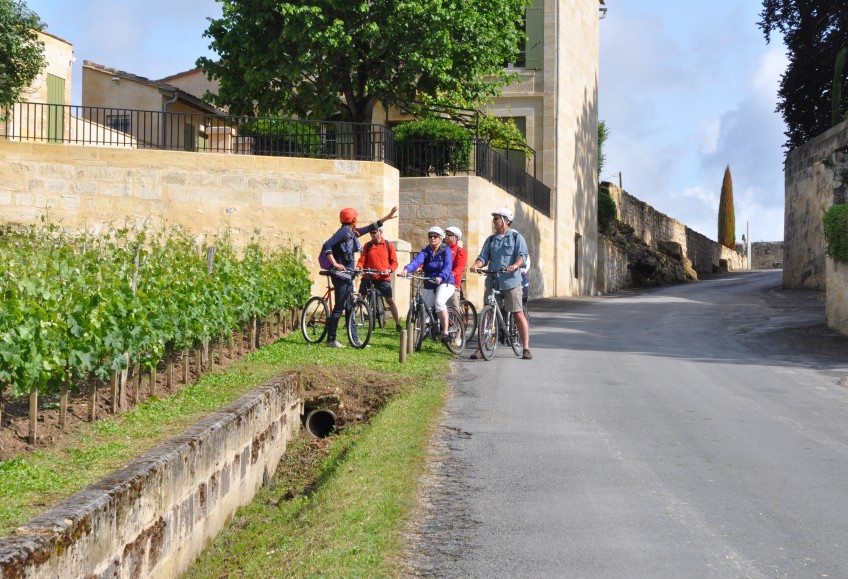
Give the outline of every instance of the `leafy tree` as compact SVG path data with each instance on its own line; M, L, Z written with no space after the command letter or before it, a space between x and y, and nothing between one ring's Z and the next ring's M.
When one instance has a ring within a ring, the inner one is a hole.
M597 170L599 178L600 176L606 160L606 155L604 151L604 145L609 136L610 132L605 123L602 119L598 124L598 165Z
M718 243L732 249L735 248L735 219L732 182L730 170L728 164L724 174L721 190L718 217Z
M832 104L832 90L845 79L845 70L841 71L839 83L834 83L834 70L840 50L848 44L848 11L843 0L764 0L759 25L768 43L773 32L782 33L788 51L789 63L782 78L778 94L777 111L781 112L787 125L785 146L791 149L803 144L832 126L831 111L836 107L844 111L848 102L848 95L840 95L840 102Z
M38 39L37 32L43 30L44 24L36 14L30 10L22 0L0 0L0 119L4 118L2 113L10 106L19 101L23 90L31 84L45 66L44 45Z
M521 18L528 0L348 0L307 0L287 2L276 0L223 0L223 18L212 20L204 35L212 39L210 47L220 56L220 61L202 57L197 62L211 79L219 79L219 94L206 96L218 105L225 105L235 114L273 115L287 112L303 118L338 119L357 122L370 122L374 104L385 99L395 102L429 101L455 104L476 103L497 94L508 78L502 64L514 57L523 34L515 25Z

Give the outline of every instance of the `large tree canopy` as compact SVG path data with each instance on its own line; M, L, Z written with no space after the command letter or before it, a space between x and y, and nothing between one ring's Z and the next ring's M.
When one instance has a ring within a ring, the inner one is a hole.
M781 112L787 125L787 141L785 145L790 149L799 146L832 126L832 102L835 63L840 50L848 45L848 12L844 0L764 0L759 25L769 42L773 32L781 32L788 51L789 63L781 81L778 97L777 110ZM848 107L848 93L842 93L836 107L844 113ZM842 69L838 80L844 81L847 70Z
M23 90L31 84L45 66L44 45L38 40L37 31L44 29L44 24L37 15L28 8L24 2L12 0L0 0L0 119L6 108L19 101Z
M465 105L498 93L506 78L503 64L514 56L523 33L515 25L521 20L527 0L306 0L286 3L278 0L223 0L222 19L211 19L205 36L212 38L211 47L221 59L199 58L198 63L210 77L220 81L220 90L212 101L236 114L266 114L291 113L304 118L337 119L369 123L375 103L386 98L395 103L422 100Z

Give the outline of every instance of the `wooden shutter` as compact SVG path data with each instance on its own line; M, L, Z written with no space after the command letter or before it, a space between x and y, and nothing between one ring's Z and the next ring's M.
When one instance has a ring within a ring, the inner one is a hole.
M526 9L526 61L525 68L539 70L543 69L544 49L544 19L543 4L542 0L534 0L539 6L531 6Z
M65 80L54 75L48 74L47 79L48 128L47 134L49 142L62 142L64 133L64 106Z

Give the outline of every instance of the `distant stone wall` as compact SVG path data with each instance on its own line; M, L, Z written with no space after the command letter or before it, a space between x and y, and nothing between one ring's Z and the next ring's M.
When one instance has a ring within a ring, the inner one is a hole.
M784 257L783 241L778 242L754 242L751 246L751 253L752 269L779 269L783 267Z
M785 161L785 208L783 286L789 289L809 289L826 290L826 264L825 243L822 218L825 212L833 203L845 203L848 185L843 174L848 167L848 121L844 121L806 143L790 151Z
M603 236L599 236L598 251L598 291L605 294L632 287L632 280L628 264L627 254L624 248L612 243Z
M746 269L747 263L746 257L740 253L723 246L703 235L687 227L682 223L658 211L649 205L608 182L603 182L600 187L607 189L617 206L619 220L634 228L635 235L641 238L652 247L658 249L662 242L673 242L679 244L685 258L691 261L692 267L698 273L712 273L725 270L734 271Z

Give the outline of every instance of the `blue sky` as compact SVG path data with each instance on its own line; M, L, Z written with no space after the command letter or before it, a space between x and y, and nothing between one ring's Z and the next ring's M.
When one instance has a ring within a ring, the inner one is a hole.
M756 25L762 4L756 0L713 0L709 2L686 2L667 0L605 0L609 11L600 24L600 115L612 133L607 144L607 162L602 178L617 183L620 173L624 190L714 240L719 196L725 166L730 165L733 180L738 242L750 221L753 241L777 241L783 238L783 161L784 123L774 110L779 79L786 65L785 50L778 37L768 46ZM193 68L197 57L210 54L209 39L202 37L209 17L220 17L222 5L214 0L27 0L27 5L47 23L47 31L74 44L75 54L73 104L80 104L81 62L85 60L155 79Z

